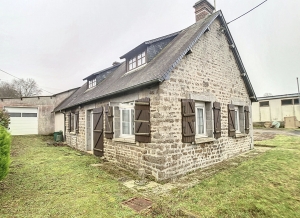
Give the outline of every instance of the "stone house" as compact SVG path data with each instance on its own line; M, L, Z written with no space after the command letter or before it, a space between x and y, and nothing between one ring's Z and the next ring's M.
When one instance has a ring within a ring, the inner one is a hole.
M68 145L84 151L91 152L98 156L103 156L110 161L115 161L128 168L135 170L144 169L147 175L152 176L157 180L164 180L173 178L194 170L214 164L253 148L251 102L256 101L255 94L223 15L221 11L214 12L214 8L207 0L201 0L194 5L196 18L196 23L181 31L147 41L139 45L121 57L124 61L86 77L86 83L55 110L57 114L64 113L65 117L66 135L66 141Z

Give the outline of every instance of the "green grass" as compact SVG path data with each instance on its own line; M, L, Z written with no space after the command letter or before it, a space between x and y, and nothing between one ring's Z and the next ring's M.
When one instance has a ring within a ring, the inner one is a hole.
M181 211L187 211L187 214L192 214L197 217L296 217L300 217L300 137L290 136L278 136L271 140L260 142L261 144L265 143L278 146L263 154L244 162L237 167L230 167L226 170L219 173L210 178L204 180L199 184L192 188L185 190L175 190L172 196L164 197L156 207L156 213L161 215L161 217L180 217ZM167 209L161 205L167 206Z
M280 149L280 148L285 149L293 149L300 150L300 137L294 136L288 136L280 135L276 135L274 139L267 140L261 141L259 141L255 143L256 145L269 146L274 146Z
M144 217L123 206L121 202L137 195L122 185L117 179L125 176L124 171L120 171L105 164L98 168L89 166L100 161L96 157L84 154L68 147L59 147L47 146L43 137L13 137L12 150L12 162L9 174L0 185L0 217L113 217ZM187 214L193 217L300 217L300 137L292 136L276 136L274 139L260 142L258 144L277 146L253 158L249 158L237 166L224 164L224 169L212 176L203 180L196 186L186 189L175 189L167 196L149 196L154 202L153 210L149 216L155 217L188 217Z
M100 168L90 166L90 164L97 163L100 161L95 157L81 153L68 147L61 147L47 146L42 137L13 137L12 150L12 161L9 173L7 177L0 185L0 217L138 217L132 210L122 206L121 202L135 196L135 195L123 186L111 175Z

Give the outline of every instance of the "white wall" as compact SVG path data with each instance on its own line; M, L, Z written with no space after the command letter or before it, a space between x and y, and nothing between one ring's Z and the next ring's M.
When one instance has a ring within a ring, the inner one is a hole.
M62 131L63 131L63 135L64 133L64 114L62 113L58 112L56 113L55 114L55 132Z
M282 105L281 102L282 99L273 99L269 101L269 106L267 107L264 106L262 107L259 106L259 102L253 102L252 104L253 118L253 122L258 122L277 121L284 121L284 117L296 116L297 120L299 120L300 122L300 106L298 105ZM269 100L263 100L262 102L267 101Z

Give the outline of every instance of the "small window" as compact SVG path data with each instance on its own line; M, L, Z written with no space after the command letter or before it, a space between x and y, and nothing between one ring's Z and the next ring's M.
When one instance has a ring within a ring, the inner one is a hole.
M260 107L269 107L269 101L264 101L266 102L259 102Z
M130 59L129 58L128 65L128 69L129 71L138 67L141 66L146 63L146 52L143 52L134 57Z
M96 78L93 79L88 81L88 88L92 88L96 86Z
M235 107L235 127L236 133L241 133L240 128L240 122L239 111L239 107Z
M285 100L281 100L282 105L292 105L293 103L292 99L289 99Z
M299 98L295 99L294 100L294 104L297 105L299 104Z
M21 113L9 113L9 116L12 117L21 117Z
M120 125L121 129L120 133L120 137L133 137L134 135L134 107L133 103L128 103L130 104L120 104Z
M22 113L22 117L37 117L37 113Z
M206 130L206 118L205 103L196 103L196 135L201 136L205 136L207 135Z
M71 113L70 124L70 131L73 132L75 131L75 114L73 113Z

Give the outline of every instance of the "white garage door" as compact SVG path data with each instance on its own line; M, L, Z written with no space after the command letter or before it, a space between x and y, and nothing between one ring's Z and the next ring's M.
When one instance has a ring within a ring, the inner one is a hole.
M38 134L38 108L34 108L14 107L5 107L5 108L8 112L10 116L10 131L12 135L21 135Z

